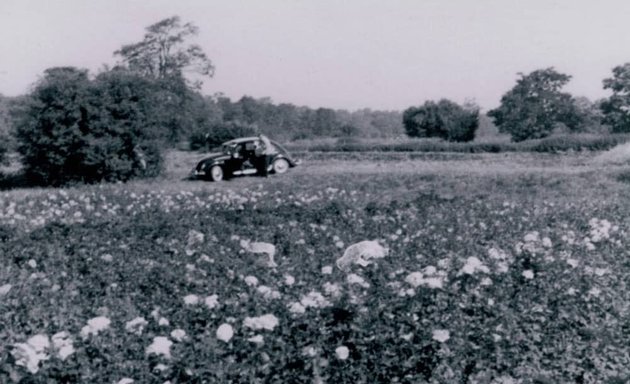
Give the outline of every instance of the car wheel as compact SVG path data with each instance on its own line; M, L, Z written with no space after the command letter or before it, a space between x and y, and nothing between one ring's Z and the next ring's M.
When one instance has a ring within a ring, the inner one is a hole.
M283 159L277 159L272 163L274 173L278 174L282 174L286 172L289 168L289 164L287 160Z
M216 165L210 168L210 179L215 182L223 180L224 176L224 173L222 167L218 165Z

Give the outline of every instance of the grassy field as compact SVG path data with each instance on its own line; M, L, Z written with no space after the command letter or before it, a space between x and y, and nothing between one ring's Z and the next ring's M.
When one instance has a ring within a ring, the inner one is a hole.
M630 380L630 188L627 164L596 161L597 153L542 154L522 153L479 154L347 153L299 152L303 165L281 176L241 178L219 183L184 180L202 153L171 152L165 177L158 180L62 189L17 189L0 194L0 382L47 383L269 383L624 383ZM344 271L335 264L349 245L365 240L376 240L388 251L386 257Z

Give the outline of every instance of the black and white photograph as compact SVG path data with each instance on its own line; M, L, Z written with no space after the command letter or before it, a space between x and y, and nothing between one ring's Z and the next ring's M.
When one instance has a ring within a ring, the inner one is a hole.
M630 1L615 0L0 0L0 384L267 384L630 384Z

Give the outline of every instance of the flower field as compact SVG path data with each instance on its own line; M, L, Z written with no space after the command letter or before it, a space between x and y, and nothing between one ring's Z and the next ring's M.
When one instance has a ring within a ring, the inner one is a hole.
M570 162L565 168L539 173L540 163L524 170L525 158L514 173L487 172L466 176L467 162L443 162L438 174L424 165L397 172L398 164L385 163L353 173L343 173L343 163L326 174L326 160L264 181L254 178L216 184L168 179L160 182L43 190L0 192L0 383L19 383L504 383L626 383L630 378L630 186L615 179L614 172L603 168L581 168L584 159L557 157L557 162Z

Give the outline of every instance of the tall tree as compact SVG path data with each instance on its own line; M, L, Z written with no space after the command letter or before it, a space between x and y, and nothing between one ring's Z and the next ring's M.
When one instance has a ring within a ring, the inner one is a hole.
M188 39L198 33L198 28L190 23L183 24L177 15L158 22L146 28L146 33L143 40L137 43L125 45L115 52L131 70L136 71L146 76L158 79L163 79L175 76L183 76L184 71L192 71L204 77L213 77L215 67L199 45L186 43Z
M510 134L513 141L520 141L545 137L552 133L557 124L563 124L570 130L575 130L580 126L581 116L575 105L574 98L568 93L561 92L561 88L565 86L570 80L572 76L557 72L553 67L534 71L526 75L519 73L519 78L516 85L502 97L500 106L488 112L488 116L492 117L500 132Z
M600 105L603 115L603 122L610 125L614 133L630 132L630 63L626 63L612 69L613 76L603 80L603 89L610 89L613 93L609 98L602 101Z

